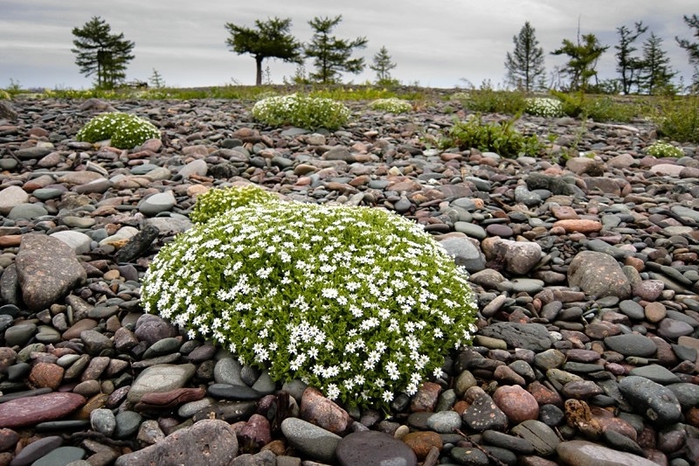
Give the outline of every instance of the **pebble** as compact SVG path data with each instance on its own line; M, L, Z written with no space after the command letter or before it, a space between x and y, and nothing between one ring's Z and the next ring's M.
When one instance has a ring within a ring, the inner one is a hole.
M685 144L686 157L674 163L645 156L644 148L654 140L652 124L639 121L630 126L589 122L582 131L574 118L549 120L523 116L514 126L536 134L576 139L580 151L595 151L595 159L576 157L564 165L550 158L506 159L494 153L429 149L417 137L452 125L453 114L440 111L451 102L441 101L427 110L400 116L369 111L363 102L348 103L364 119L336 132L261 128L249 119L249 104L227 100L90 102L14 99L12 121L0 120L0 147L7 153L0 176L0 331L4 347L0 347L0 441L3 463L15 460L40 440L68 431L85 441L44 451L34 464L62 464L89 460L90 464L127 464L166 461L162 455L182 454L186 464L197 464L202 439L219 441L210 452L226 464L252 464L256 461L299 466L301 459L337 465L341 443L358 434L402 448L392 461L484 465L496 457L501 464L547 465L574 450L573 464L603 464L609 454L617 464L643 464L639 448L657 464L696 464L699 454L696 366L699 358L699 265L696 227L699 222L694 145ZM447 355L441 378L426 380L415 397L398 396L387 420L381 411L338 405L296 380L281 387L264 372L240 365L233 356L205 341L192 341L158 316L143 314L139 304L141 278L154 254L174 235L192 227L187 217L197 194L218 186L252 181L284 195L319 203L335 202L391 209L420 223L469 272L480 314L473 348ZM152 140L129 152L75 142L71 111L82 117L114 107L150 117L168 138ZM236 430L253 451L215 447L236 443ZM33 442L20 439L13 429L21 429ZM350 443L351 454L363 454L362 448Z

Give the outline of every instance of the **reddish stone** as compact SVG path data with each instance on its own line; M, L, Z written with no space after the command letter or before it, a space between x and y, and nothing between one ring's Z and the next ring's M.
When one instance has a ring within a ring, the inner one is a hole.
M20 438L18 434L13 430L5 428L0 429L0 451L4 451L12 449L16 444Z
M553 227L561 227L567 232L572 232L587 233L598 232L602 230L602 223L596 220L582 219L564 219L554 222Z
M429 412L434 410L441 390L441 386L435 383L430 382L426 382L422 384L413 398L411 404L411 412Z
M0 347L0 373L4 373L7 368L15 363L17 355L16 351L11 348L7 347Z
M240 450L243 452L247 452L251 453L259 451L261 447L266 445L271 442L271 429L269 421L265 417L258 414L253 414L248 421L243 424L236 432Z
M527 420L537 420L539 412L539 406L536 399L522 387L517 385L513 386L503 386L498 388L493 395L493 401L507 416L512 426Z
M0 428L13 428L34 425L42 422L60 419L74 411L85 404L86 400L83 396L73 393L61 393L55 392L32 397L20 398L0 404Z
M185 403L202 399L206 394L205 388L179 388L164 392L151 392L143 395L135 407L136 410L144 410L154 408L173 408Z
M347 432L352 422L352 420L347 412L332 401L324 396L321 392L312 387L308 387L303 393L301 401L300 412L300 417L304 420L339 435Z
M56 364L44 362L40 362L33 366L29 375L29 381L37 388L50 388L55 391L60 385L63 379L64 369Z
M689 409L685 415L685 421L691 426L699 428L699 408L695 407L693 407Z
M435 432L429 431L422 431L420 432L415 432L407 434L402 440L405 443L412 449L420 461L424 460L434 446L440 450L443 448L443 443L440 435Z
M528 390L537 402L539 406L550 404L563 408L563 400L559 393L546 387L542 383L535 381L529 385Z

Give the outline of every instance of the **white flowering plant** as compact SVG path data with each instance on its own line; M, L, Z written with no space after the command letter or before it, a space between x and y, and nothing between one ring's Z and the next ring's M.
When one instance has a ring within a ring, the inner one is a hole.
M411 103L405 100L397 98L386 98L382 99L373 100L369 105L370 108L374 110L380 110L396 114L405 113L410 111L414 108Z
M245 185L243 186L236 186L235 189L212 189L198 196L193 209L189 216L191 221L197 223L204 223L214 217L228 210L252 204L263 204L279 200L279 197L272 193L259 188L255 185Z
M545 117L561 117L564 113L562 104L560 100L554 98L544 97L535 97L531 98L527 98L526 103L525 112L531 115Z
M446 352L469 344L475 329L476 307L467 274L439 244L417 224L397 215L377 208L309 204L276 200L227 209L227 202L221 202L223 212L179 235L155 256L142 282L142 301L145 312L156 313L184 329L189 337L211 339L232 352L240 362L268 370L274 381L285 381L297 378L322 390L328 398L359 406L387 407L397 393L415 394L423 379L440 374Z
M157 127L147 120L136 115L119 112L110 112L92 118L76 135L76 140L94 143L102 140L111 139L111 146L122 149L131 149L141 144L150 139L160 138L160 132Z
M333 130L340 128L349 120L351 113L349 109L341 103L327 98L313 97L296 94L269 97L255 103L251 111L253 118L270 126L276 127L286 125L292 125L311 130L322 128Z
M667 142L657 141L650 145L647 149L648 154L654 157L661 157L663 158L668 157L679 158L685 155L683 150L679 147L673 145Z

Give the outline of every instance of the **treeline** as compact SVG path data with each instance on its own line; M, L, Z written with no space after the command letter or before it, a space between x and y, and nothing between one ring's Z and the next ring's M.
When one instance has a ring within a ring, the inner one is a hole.
M676 82L677 71L673 70L667 51L663 47L663 40L640 22L616 28L620 40L614 46L618 78L599 81L597 67L600 58L611 46L601 44L594 34L579 34L576 40L563 39L561 46L549 54L567 57L565 66L555 68L549 75L548 83L544 60L545 54L536 37L535 30L527 20L517 36L513 36L514 50L505 54L506 82L510 86L530 93L549 89L617 94L646 94L677 93L685 90L682 79ZM314 34L308 43L299 42L291 33L291 19L269 18L265 21L256 19L253 27L228 23L224 25L229 34L225 42L233 53L250 56L255 60L257 86L263 83L263 63L270 57L297 64L296 74L291 78L293 84L321 83L326 84L341 83L342 73L360 74L366 67L365 58L354 56L356 50L365 48L368 42L366 37L347 39L333 35L333 29L343 20L341 15L334 17L316 17L308 22ZM82 75L95 77L95 87L111 89L124 83L126 67L133 57L134 42L125 39L123 33L115 34L104 20L96 15L83 26L72 30L75 37L73 52ZM385 45L373 57L373 62L369 66L376 74L376 83L380 85L399 84L390 74L396 66ZM694 91L699 85L699 43L677 36L674 41L688 53L689 62L694 68L691 87ZM682 17L695 38L699 39L699 15ZM150 82L157 87L165 86L161 75L155 70ZM313 71L306 73L305 60L312 60Z

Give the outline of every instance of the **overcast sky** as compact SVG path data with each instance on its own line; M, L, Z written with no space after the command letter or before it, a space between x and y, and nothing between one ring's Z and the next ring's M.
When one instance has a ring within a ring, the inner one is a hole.
M467 81L478 87L487 78L495 87L505 82L505 54L514 48L512 40L526 21L530 22L545 53L547 76L566 59L549 54L566 38L575 41L579 23L581 34L595 33L602 44L611 45L597 67L601 79L617 78L613 46L618 43L617 27L642 20L661 39L674 67L689 84L692 72L685 51L677 46L675 36L696 41L682 15L699 14L699 4L694 0L445 0L433 2L410 0L287 1L174 0L162 1L130 0L89 1L85 0L0 0L0 88L7 87L12 79L23 87L72 88L91 88L93 80L81 75L72 52L72 28L81 27L94 16L99 16L111 26L113 33L124 33L125 38L135 42L134 57L127 70L127 79L148 81L155 68L169 86L188 87L232 84L254 84L255 64L251 56L233 54L224 43L229 34L223 25L228 22L252 27L256 19L265 20L270 17L292 18L292 35L302 42L310 41L312 32L307 22L314 17L344 17L333 33L342 39L364 36L368 39L368 48L354 52L369 64L381 46L385 46L397 66L391 75L403 83L435 87L464 87ZM295 74L296 66L273 60L266 60L272 82L280 84ZM368 68L360 75L343 75L344 82L362 83L376 78ZM309 71L313 65L309 60L305 66Z

